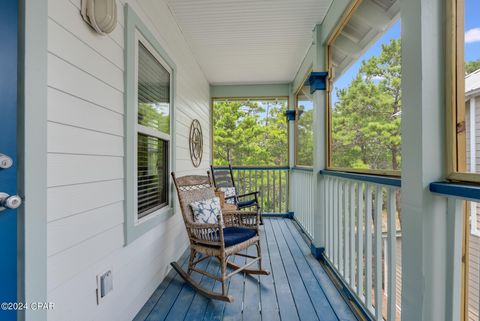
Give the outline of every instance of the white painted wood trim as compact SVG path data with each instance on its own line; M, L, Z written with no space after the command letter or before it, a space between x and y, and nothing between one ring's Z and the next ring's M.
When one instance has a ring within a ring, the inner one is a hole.
M461 282L462 268L462 250L463 228L463 220L462 209L463 201L459 199L449 198L447 200L447 252L447 259L446 288L447 288L446 295L445 313L448 320L459 320L461 313L461 290L462 286Z

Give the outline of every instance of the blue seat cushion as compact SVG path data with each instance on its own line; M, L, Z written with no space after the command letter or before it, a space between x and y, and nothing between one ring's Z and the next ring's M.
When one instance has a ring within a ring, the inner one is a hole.
M254 199L245 201L241 202L238 202L238 207L241 208L248 207L253 205L256 204L256 200Z
M238 227L228 227L223 229L224 237L224 241L225 247L227 247L235 245L243 242L255 236L256 236L256 230L254 229Z

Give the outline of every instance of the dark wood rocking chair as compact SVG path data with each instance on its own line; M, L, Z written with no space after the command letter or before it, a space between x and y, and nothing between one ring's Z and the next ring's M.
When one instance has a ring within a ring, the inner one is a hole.
M229 204L235 206L238 210L254 208L259 214L260 220L260 224L263 224L261 213L261 209L259 201L259 191L253 191L243 194L239 194L235 182L231 165L228 166L228 169L218 169L211 165L211 176L215 187L217 191L225 192L225 202L228 206Z
M210 199L216 196L209 177L196 175L177 177L172 172L172 177L176 187L182 215L190 242L190 256L188 266L188 271L184 271L177 262L171 262L172 266L186 282L201 294L210 298L229 302L233 302L233 296L227 294L226 281L234 275L240 272L259 275L267 275L271 273L262 268L262 261L259 232L259 212L235 211L223 211L223 229L220 216L217 224L210 224L194 222L192 209L190 203ZM222 293L217 293L201 287L191 276L191 272L197 272L207 277L212 278L222 283ZM217 276L200 269L195 265L211 257L219 259L221 275ZM242 267L229 261L232 255L242 256L251 260ZM257 257L239 252L253 245L257 248ZM258 269L248 268L256 262L258 263ZM233 268L233 272L227 273L227 267Z

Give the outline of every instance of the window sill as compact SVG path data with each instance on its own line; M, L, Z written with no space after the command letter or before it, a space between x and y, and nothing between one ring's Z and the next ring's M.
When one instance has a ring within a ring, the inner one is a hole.
M139 219L137 219L134 225L135 226L137 226L148 222L149 221L154 219L159 216L164 215L169 215L173 214L174 210L172 207L168 206L165 206L161 208L154 211L155 212L150 213L143 217Z

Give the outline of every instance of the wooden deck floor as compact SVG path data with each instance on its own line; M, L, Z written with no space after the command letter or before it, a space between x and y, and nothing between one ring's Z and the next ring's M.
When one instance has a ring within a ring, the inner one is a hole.
M266 268L273 272L268 276L253 277L239 274L232 277L229 286L229 293L235 297L235 301L231 304L208 299L198 294L182 281L172 270L137 315L133 321L192 320L198 321L223 320L243 320L247 321L266 320L300 321L315 320L329 321L338 320L357 320L349 307L339 293L318 261L311 254L308 246L290 219L265 219L265 224L262 228L262 250ZM197 276L204 287L219 291L219 282L215 282L205 277ZM206 260L203 265L212 273L216 273L220 270L217 260ZM180 260L180 264L186 265L186 253ZM237 256L235 260L240 264L244 259Z

